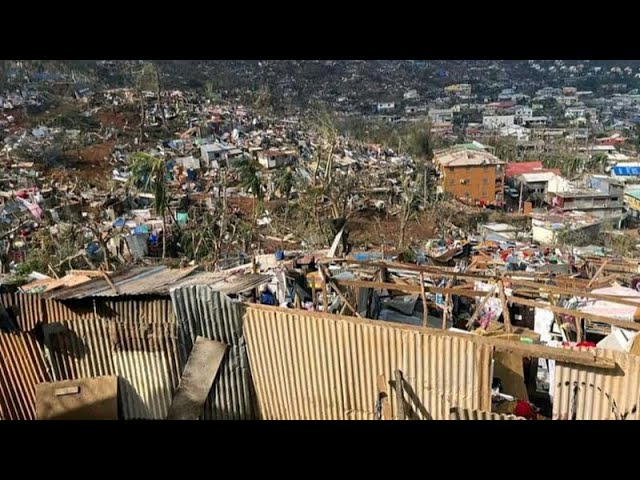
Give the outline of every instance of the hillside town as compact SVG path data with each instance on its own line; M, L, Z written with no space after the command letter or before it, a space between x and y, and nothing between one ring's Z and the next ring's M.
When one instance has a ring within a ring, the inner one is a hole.
M620 420L640 418L637 377L640 373L640 67L639 61L88 61L21 61L0 61L0 420L94 419L437 420Z

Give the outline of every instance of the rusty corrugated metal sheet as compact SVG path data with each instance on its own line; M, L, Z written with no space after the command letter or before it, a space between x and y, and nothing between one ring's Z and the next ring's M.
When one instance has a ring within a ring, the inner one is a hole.
M78 320L44 325L44 333L47 356L51 363L54 380L58 381L100 376L117 375L121 381L120 396L122 404L121 414L123 419L164 419L179 380L179 365L177 351L177 332L175 322L117 321L117 320L98 319Z
M450 412L452 420L525 420L524 418L513 415L503 414L493 412L478 410L471 410L463 408L453 407Z
M224 294L208 286L189 286L172 289L170 293L178 325L181 373L198 335L225 343L229 348L204 408L203 419L257 419L256 397L248 361L245 339L242 328L243 305L230 299Z
M47 357L52 367L52 376L55 381L72 380L100 376L109 376L115 374L111 353L111 345L107 321L99 319L79 319L71 321L43 324L44 339Z
M193 275L180 282L173 288L179 288L187 286L206 285L217 291L227 294L235 294L255 289L266 283L271 281L273 275L254 273L241 273L231 274L222 272L222 273L201 272Z
M36 399L36 385L50 380L44 361L42 349L32 334L19 332L9 333L0 331L0 419L8 420L35 419Z
M62 302L50 299L43 300L44 310L43 322L48 323L53 323L66 321L87 320L95 317L95 306L92 300L88 300L83 302Z
M5 308L13 308L18 316L18 326L23 331L31 331L39 322L50 323L91 319L96 317L101 318L117 318L124 321L135 320L141 320L151 322L165 322L174 320L170 298L139 299L89 299L63 302L51 299L44 299L38 294L10 293L0 294L0 301Z
M89 297L109 297L160 294L166 294L171 286L191 274L197 267L192 267L181 269L172 269L162 266L138 267L116 273L109 278L119 292L114 291L104 277L97 277L87 282L74 287L57 290L43 294L45 298L61 300L76 299L81 299Z
M618 366L615 370L600 370L584 366L556 363L554 379L553 419L601 420L618 419L636 420L640 419L640 356L604 349L597 349L599 354L606 358L614 359Z
M403 372L405 401L414 418L431 419L449 419L450 409L454 406L475 410L490 410L490 371L492 348L461 336L454 336L432 330L303 311L253 305L247 305L244 326L262 419L374 419L378 395L377 379L381 374L391 385L396 368ZM390 393L391 407L396 412L395 392Z
M177 343L177 331L175 322L161 323L129 322L110 322L109 327L113 349L112 354L114 369L121 379L120 395L122 400L122 416L126 419L165 419L175 391L178 385L180 372Z
M0 303L7 309L11 309L15 311L19 330L30 331L39 323L43 320L42 303L39 295L33 295L16 292L17 293L6 293L0 294Z
M133 322L162 323L175 322L175 317L170 298L144 299L120 299L97 299L97 312L99 317L120 320L118 321Z

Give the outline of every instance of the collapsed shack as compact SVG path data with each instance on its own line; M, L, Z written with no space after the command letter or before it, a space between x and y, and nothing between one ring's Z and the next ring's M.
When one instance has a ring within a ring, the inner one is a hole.
M48 382L80 381L93 378L118 377L118 419L165 419L196 338L200 336L224 343L228 348L200 416L205 419L250 419L258 417L241 325L243 304L238 297L269 280L270 276L239 272L214 275L189 269L170 270L163 266L133 269L115 275L90 278L78 285L37 294L2 294L2 305L16 313L12 328L0 330L0 419L30 419L41 418L36 409L36 386ZM51 409L66 418L59 404ZM206 302L200 300L207 291Z
M305 273L307 288L296 302L306 310L349 315L360 319L434 328L508 342L509 347L494 347L492 383L495 389L494 399L499 400L496 413L503 413L505 400L522 400L536 404L544 417L565 418L559 406L567 403L565 398L557 395L563 391L554 379L559 364L570 362L585 366L590 363L576 357L556 356L567 351L564 347L595 348L601 358L612 358L612 350L619 350L615 358L636 355L639 347L635 339L640 326L635 320L640 302L636 291L594 288L613 280L603 275L604 267L586 279L561 273L478 270L464 263L451 268L382 261L362 260L363 254L355 254L354 258L326 258L317 260L317 267ZM611 340L611 336L620 337L619 341ZM613 261L615 271L621 268ZM553 397L564 403L556 404ZM590 416L586 411L580 415Z
M539 408L533 415L556 419L638 419L638 391L633 386L640 366L635 334L640 328L635 319L640 300L625 290L604 290L601 281L608 279L607 264L589 278L533 272L477 269L473 263L444 267L355 258L327 258L327 250L305 255L280 253L255 257L254 262L227 272L201 272L194 268L172 270L162 266L129 269L112 275L96 273L74 281L65 278L49 282L40 294L7 293L0 296L7 313L0 336L1 358L0 409L3 418L37 418L37 384L117 377L118 419L167 418L197 337L222 343L224 352L220 366L211 372L213 383L201 407L200 418L325 419L426 419L530 417L516 407L526 401ZM601 312L615 304L618 310Z

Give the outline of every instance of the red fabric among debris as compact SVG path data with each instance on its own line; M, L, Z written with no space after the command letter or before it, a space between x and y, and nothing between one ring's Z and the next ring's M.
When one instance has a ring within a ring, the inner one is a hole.
M537 414L532 404L522 400L519 400L515 408L514 413L517 417L518 416L522 417L528 420L537 420Z

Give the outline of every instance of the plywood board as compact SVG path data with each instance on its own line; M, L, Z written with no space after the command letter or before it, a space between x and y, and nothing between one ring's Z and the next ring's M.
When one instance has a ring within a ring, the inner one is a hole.
M500 378L503 386L503 393L513 396L520 400L524 400L528 401L528 396L526 387L524 382L523 361L521 356L503 352L494 352L494 377Z
M36 419L41 420L118 420L118 381L116 376L103 376L101 377L87 378L66 381L41 383L36 386Z
M168 414L167 420L196 420L201 416L203 407L214 382L216 376L224 358L227 346L223 343L202 337L197 337L191 352Z

